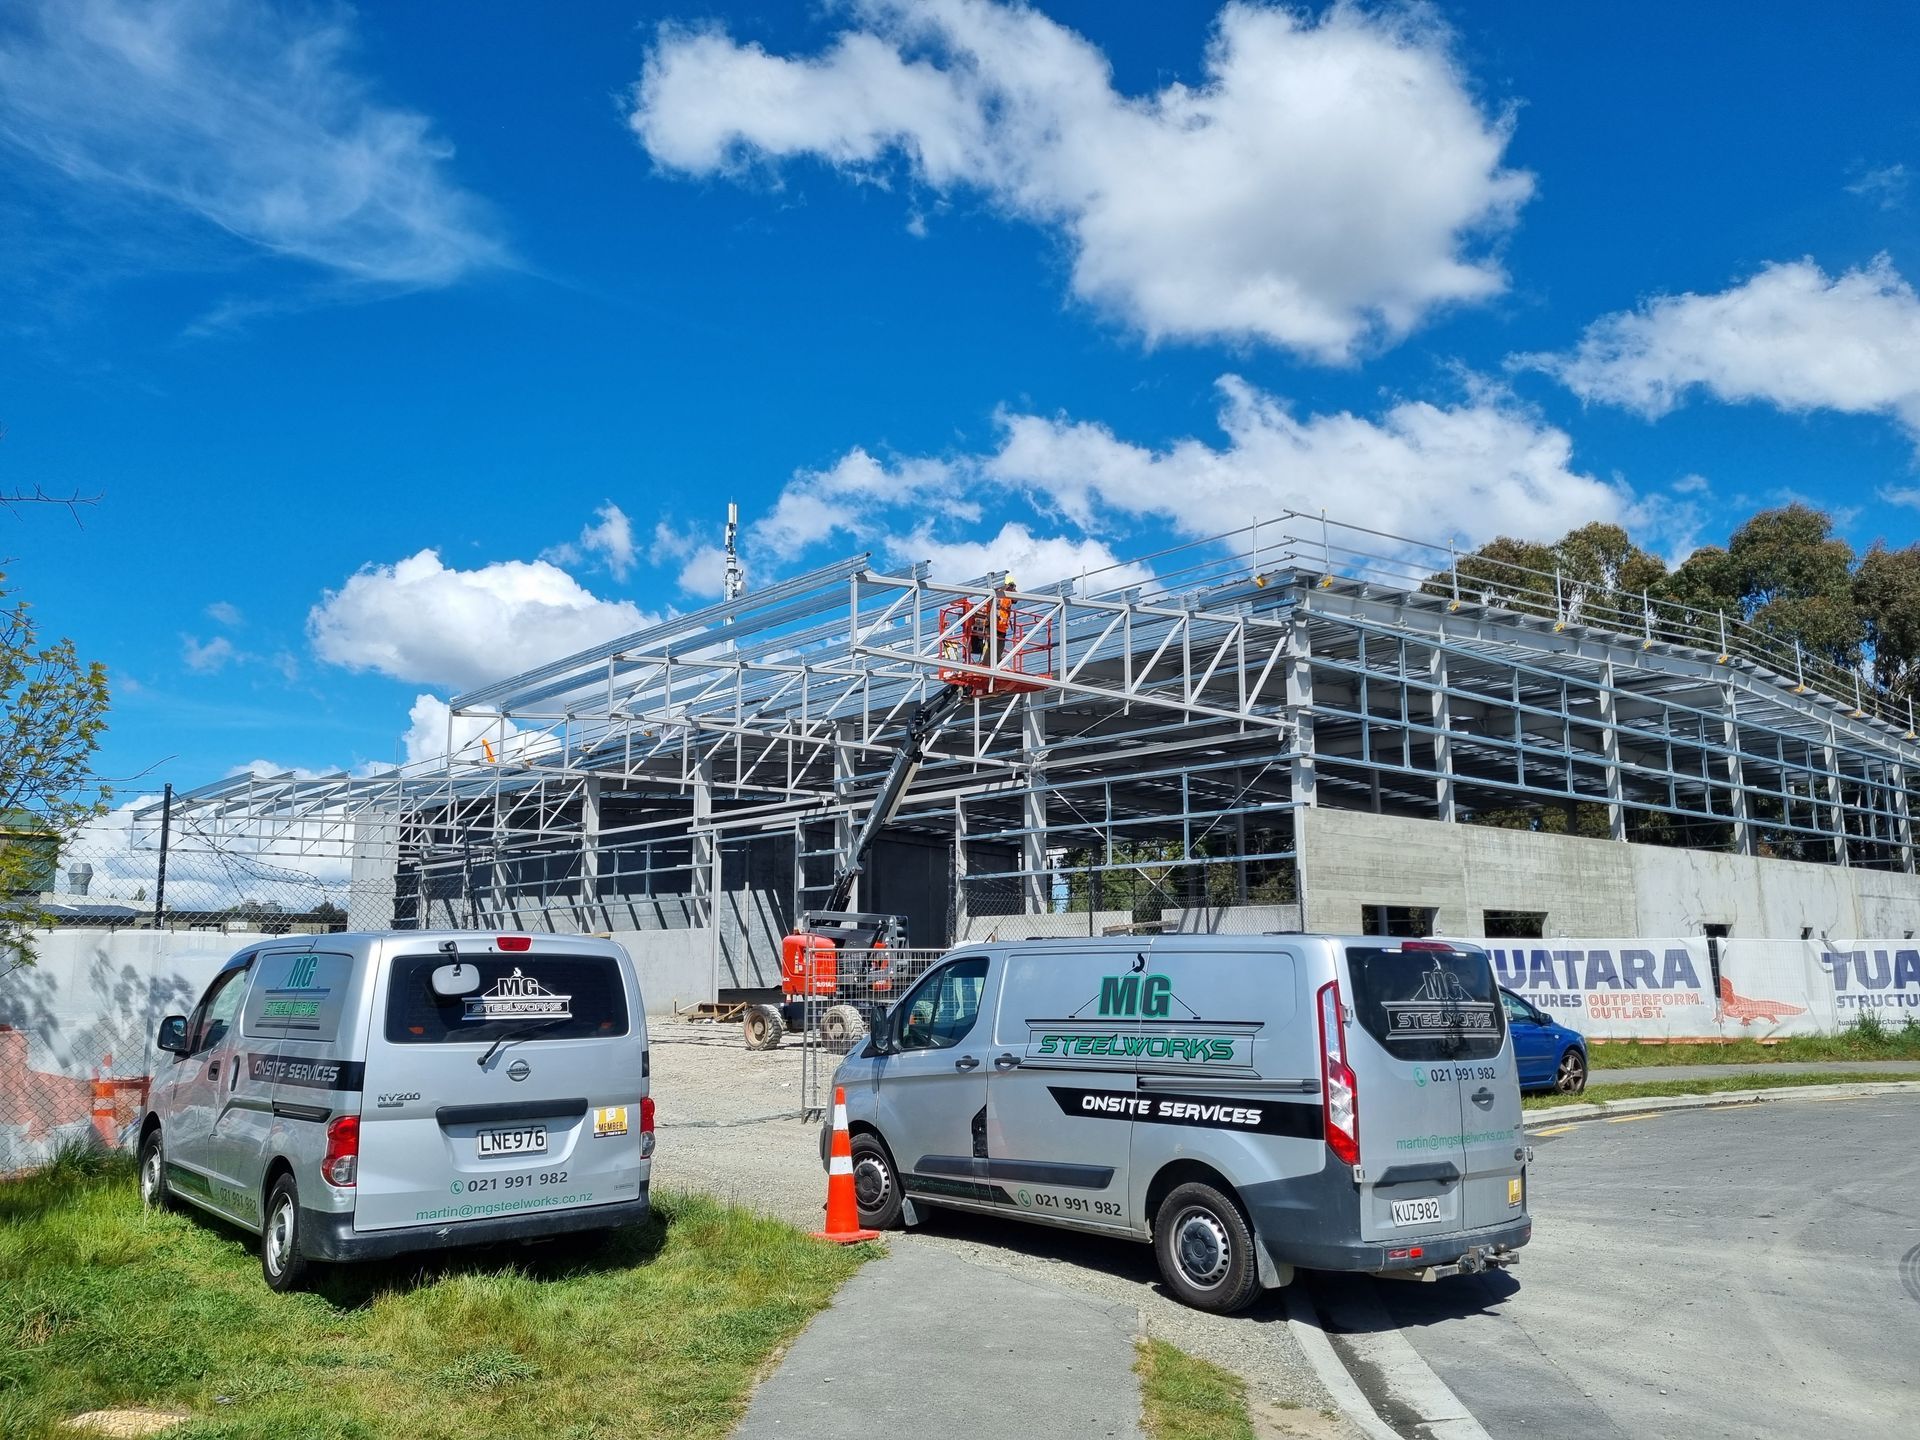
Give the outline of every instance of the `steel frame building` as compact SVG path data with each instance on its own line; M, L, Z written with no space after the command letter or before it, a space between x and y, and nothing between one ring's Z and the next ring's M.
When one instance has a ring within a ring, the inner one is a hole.
M1016 597L1029 626L997 667L971 661L956 629L997 575L954 586L855 556L456 697L452 715L488 730L445 762L370 775L239 777L176 797L176 823L210 847L355 857L354 924L409 924L437 897L454 921L607 929L612 901L634 926L713 923L721 896L752 886L794 914L822 896L913 707L948 675L1020 672L1023 694L980 696L943 730L891 833L930 846L947 878L947 914L922 922L916 943L946 944L977 908L1038 913L1065 908L1070 875L1094 888L1190 866L1219 904L1295 893L1296 813L1319 806L1912 872L1920 755L1911 720L1860 682L1726 616L1599 600L1561 577L1518 572L1490 582L1440 548L1293 513Z

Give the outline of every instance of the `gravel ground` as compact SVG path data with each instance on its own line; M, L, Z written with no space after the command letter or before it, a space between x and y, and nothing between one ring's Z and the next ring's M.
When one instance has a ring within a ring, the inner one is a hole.
M745 1050L738 1027L651 1018L652 1076L659 1136L654 1182L665 1190L695 1189L812 1229L822 1220L826 1181L818 1157L818 1124L800 1120L801 1052L797 1045L760 1053ZM934 1248L967 1261L1137 1309L1141 1330L1243 1375L1264 1431L1277 1435L1343 1437L1355 1434L1343 1420L1322 1415L1333 1405L1287 1327L1282 1297L1271 1294L1239 1317L1217 1317L1183 1306L1161 1292L1150 1247L1131 1242L935 1209L924 1226L889 1236L889 1244Z

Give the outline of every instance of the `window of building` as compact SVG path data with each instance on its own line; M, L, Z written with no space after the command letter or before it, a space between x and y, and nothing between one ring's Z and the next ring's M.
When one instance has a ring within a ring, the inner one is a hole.
M1490 939L1543 939L1548 912L1539 912L1492 909L1483 911L1483 935Z
M1426 907L1383 905L1363 906L1363 934L1412 938L1430 937L1433 933L1438 907Z

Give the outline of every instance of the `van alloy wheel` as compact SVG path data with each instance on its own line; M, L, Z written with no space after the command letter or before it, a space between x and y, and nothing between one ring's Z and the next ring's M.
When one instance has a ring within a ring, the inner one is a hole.
M1174 1251L1184 1275L1197 1289L1212 1289L1220 1284L1233 1264L1231 1238L1217 1216L1207 1209L1192 1206L1180 1214L1173 1223Z
M265 1240L266 1264L275 1277L284 1273L291 1258L294 1220L291 1196L283 1196L269 1219Z
M1556 1073L1554 1088L1558 1093L1576 1095L1584 1091L1587 1081L1587 1066L1585 1058L1579 1050L1570 1048L1561 1058Z

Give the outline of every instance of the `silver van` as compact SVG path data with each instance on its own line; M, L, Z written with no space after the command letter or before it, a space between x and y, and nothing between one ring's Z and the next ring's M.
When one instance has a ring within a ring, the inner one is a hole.
M525 1239L645 1220L654 1136L645 1013L632 964L618 944L575 937L415 932L287 936L235 954L214 978L190 1016L167 1016L156 1039L163 1053L139 1133L138 1185L149 1206L185 1200L259 1234L264 1279L277 1291L299 1285L310 1262L356 1261L445 1246Z
M1440 1276L1507 1264L1530 1238L1524 1133L1513 1052L1487 954L1466 944L1373 937L1184 935L963 945L928 970L834 1077L845 1093L861 1220L877 1228L917 1221L917 1205L945 1206L1151 1241L1166 1285L1186 1303L1228 1313L1292 1279L1293 1267Z

